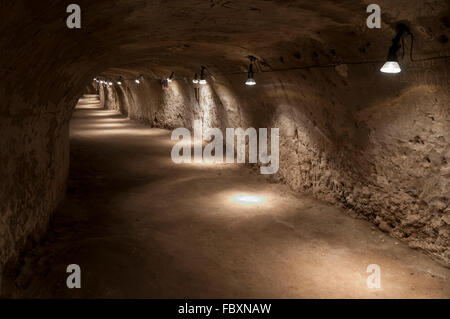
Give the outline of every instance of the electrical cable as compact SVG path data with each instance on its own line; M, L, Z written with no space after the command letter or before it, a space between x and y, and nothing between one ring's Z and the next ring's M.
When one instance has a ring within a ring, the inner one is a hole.
M270 70L263 70L262 66L260 65L261 61L255 58L255 65L257 66L255 71L252 72L257 73L263 73L282 72L298 70L320 68L333 68L340 65L353 65L376 64L380 64L385 62L385 60L359 61L352 62L348 61L343 61L334 63L322 64L317 64L301 66L297 66L285 68L273 68L269 66ZM411 38L410 51L410 61L414 63L419 62L437 60L445 59L449 59L450 55L440 56L431 56L433 57L415 59L413 56L414 34L410 33L408 34ZM248 71L237 71L235 72L218 72L224 75L229 75L248 74ZM405 51L404 39L402 36L402 59L404 59ZM135 80L136 78L129 79L123 78L123 80Z
M354 62L346 61L339 62L326 64L317 64L311 65L299 66L284 68L272 68L269 70L263 70L257 71L254 73L259 73L259 72L263 73L280 72L298 70L304 69L325 68L333 68L340 65L354 65L373 64L384 63L386 60L375 60L371 61L358 61ZM418 59L414 59L411 50L410 55L411 62L418 62L436 60L446 59L450 58L450 56L435 56L427 58ZM239 71L235 72L221 73L223 74L246 74L246 71ZM411 48L412 46L413 39L411 42Z

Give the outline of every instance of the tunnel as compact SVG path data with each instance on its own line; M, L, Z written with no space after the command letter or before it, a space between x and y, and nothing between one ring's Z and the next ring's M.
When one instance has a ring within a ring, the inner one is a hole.
M0 297L14 298L450 298L450 87L449 2L441 0L379 0L374 8L371 1L245 0L162 0L32 1L1 1L0 39L0 178ZM82 277L70 288L71 268ZM369 282L374 268L382 280Z

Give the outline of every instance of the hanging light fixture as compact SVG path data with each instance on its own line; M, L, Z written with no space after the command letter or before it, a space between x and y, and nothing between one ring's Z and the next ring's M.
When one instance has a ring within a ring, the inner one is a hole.
M207 83L206 78L205 72L203 71L207 68L203 66L201 66L201 74L199 84L202 84L203 85Z
M117 82L118 85L121 85L122 84L122 80L123 80L121 76L120 76L118 81Z
M249 66L248 77L245 83L245 84L249 86L253 86L256 85L256 81L254 80L253 71L253 62L256 61L256 58L252 56L249 56L249 58L251 62Z
M398 73L402 71L398 62L397 52L401 47L400 42L403 36L411 35L409 28L403 24L396 25L398 30L397 34L392 41L392 44L388 52L387 60L381 68L380 71L384 73Z
M170 76L169 77L168 79L167 77L167 82L170 82L168 83L172 82L172 77L173 79L174 72L171 72Z
M198 76L198 75L196 72L192 81L195 85L196 84L199 83Z
M143 79L143 75L142 74L140 75L139 76L136 80L135 78L135 83L140 84L141 80Z
M108 82L108 85L111 86L113 85L113 82Z

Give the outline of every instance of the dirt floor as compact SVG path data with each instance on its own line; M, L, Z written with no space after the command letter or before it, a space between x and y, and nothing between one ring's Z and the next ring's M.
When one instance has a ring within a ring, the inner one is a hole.
M348 298L450 298L450 270L433 261L427 256L386 235L366 221L350 217L345 211L304 195L291 192L288 186L269 182L255 170L237 165L175 164L170 159L170 131L148 127L130 120L115 112L101 109L94 105L85 104L76 110L71 125L71 169L67 196L54 217L52 228L43 243L27 253L15 282L17 289L8 295L15 297L48 298ZM82 289L66 288L66 267L70 264L80 264L82 275ZM377 263L381 268L381 288L368 289L366 267Z

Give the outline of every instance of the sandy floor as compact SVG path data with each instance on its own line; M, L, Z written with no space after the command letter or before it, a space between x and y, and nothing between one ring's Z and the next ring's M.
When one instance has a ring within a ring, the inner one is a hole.
M179 297L200 298L383 298L450 297L450 270L441 266L422 253L411 249L375 228L366 221L349 217L344 211L310 197L293 193L284 185L270 183L256 171L235 165L174 164L170 158L170 131L151 128L128 120L116 112L93 108L88 105L76 110L71 127L71 171L67 198L55 216L54 224L45 242L28 253L16 283L19 288L13 295L17 297L153 298ZM80 264L82 272L82 289L66 288L67 264ZM369 289L366 284L368 264L378 264L381 268L381 289Z

